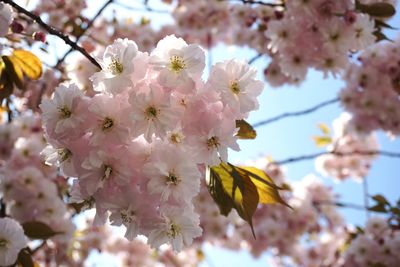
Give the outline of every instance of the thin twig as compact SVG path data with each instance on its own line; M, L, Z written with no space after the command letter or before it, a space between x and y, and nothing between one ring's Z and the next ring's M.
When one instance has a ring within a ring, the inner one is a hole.
M350 156L359 155L371 156L378 155L395 158L400 158L400 152L380 151L356 151L348 153L343 153L332 151L327 151L325 152L321 152L310 154L293 157L282 160L274 161L270 163L272 163L281 165L293 163L302 161L311 160L323 155L334 155L342 157Z
M263 56L264 55L260 53L250 59L248 62L249 65L253 64L254 62Z
M15 3L14 1L10 0L0 0L0 2L3 2L8 4L15 8L19 13L23 13L24 14L33 20L49 33L49 34L54 35L60 38L61 39L68 45L75 50L79 51L82 54L89 60L90 60L92 64L101 69L101 67L97 61L83 48L78 45L77 43L72 41L68 36L49 25L44 22L41 18Z
M263 5L271 7L283 7L286 5L282 2L283 3L270 3L262 1L254 0L229 0L227 1L238 2L242 2L244 4L254 4Z
M287 112L271 118L258 122L254 124L253 125L254 128L266 125L279 120L283 119L283 118L300 116L308 114L318 110L329 105L339 102L340 98L335 98L330 100L329 100L307 109L299 111L293 112Z
M104 4L98 11L93 18L89 21L87 25L76 37L76 38L75 42L78 43L80 39L93 25L96 20L102 13L114 0L108 0L108 1L104 3ZM60 58L55 66L55 68L58 68L60 65L65 59L74 49L72 47Z
M171 12L168 10L162 10L154 9L150 7L147 5L146 4L144 9L142 8L132 6L119 2L116 1L112 3L115 5L117 5L123 8L134 11L138 11L142 12L145 11L155 13L164 14L168 14Z
M367 177L364 177L362 182L363 186L363 195L364 205L367 207L369 207L369 197L368 182ZM370 210L366 209L366 220L368 220L370 216L369 211Z
M367 206L360 205L358 204L350 203L335 201L334 202L330 201L317 201L312 204L317 205L328 205L340 207L346 208L350 208L360 210L368 210Z

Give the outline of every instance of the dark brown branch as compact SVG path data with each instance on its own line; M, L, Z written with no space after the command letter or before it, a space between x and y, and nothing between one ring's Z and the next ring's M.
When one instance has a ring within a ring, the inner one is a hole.
M288 117L293 117L305 115L311 113L329 105L339 102L340 98L336 98L329 100L307 109L299 111L293 112L287 112L271 118L258 122L254 124L253 125L254 128L266 125L277 121Z
M75 43L78 43L80 39L93 25L96 20L102 13L114 0L108 0L98 11L93 18L89 21L87 25L76 37ZM58 68L60 65L65 59L74 49L72 47L60 58L55 66L55 68Z
M83 48L78 45L77 43L72 41L68 36L49 25L44 22L41 18L15 3L14 1L10 0L0 0L0 2L3 2L9 4L19 12L24 14L33 20L49 33L49 34L54 35L60 38L61 39L68 45L75 50L79 51L82 54L89 60L90 60L92 64L101 69L101 67L97 61Z
M311 160L323 155L334 155L342 157L358 155L362 155L369 156L379 155L394 158L400 158L400 152L380 151L356 151L349 153L344 153L332 151L331 152L327 151L325 152L321 152L310 154L299 156L277 161L273 161L272 163L281 165L299 162L302 161Z

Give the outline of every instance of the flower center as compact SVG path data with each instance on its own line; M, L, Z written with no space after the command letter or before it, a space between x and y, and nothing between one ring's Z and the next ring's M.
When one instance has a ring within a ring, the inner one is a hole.
M185 69L186 65L182 57L180 56L174 56L170 57L170 67L173 72L178 73L184 69Z
M177 185L180 181L179 177L178 177L172 172L166 177L166 181L167 185Z
M159 110L154 107L155 106L151 106L146 109L145 114L148 120L151 119L153 119L157 117L159 113Z
M179 226L173 223L171 223L169 229L168 233L167 234L168 236L174 238L178 235L179 235L181 231Z
M109 71L114 75L117 75L122 73L124 68L123 67L122 63L120 63L117 59L113 58L111 62L108 66Z
M231 81L230 87L231 91L235 94L239 94L240 92L240 87L237 81L233 81L232 83Z
M216 148L220 145L218 137L214 136L210 138L207 141L207 143L208 149L215 148Z
M62 106L64 107L60 107L58 108L59 118L62 119L66 119L71 117L72 113L70 109L66 106Z
M104 131L109 130L113 127L114 123L113 119L112 119L108 117L104 118L104 119L102 123L102 130Z
M5 248L8 244L9 243L8 240L4 239L5 238L0 238L0 248Z
M183 136L179 133L172 133L170 137L170 141L175 144L177 144L182 142Z
M113 171L112 167L108 165L103 165L103 176L101 180L104 181L102 180L108 179L111 175Z
M122 209L120 213L122 221L127 224L129 224L133 222L134 221L134 217L135 215L134 211L132 211L128 209Z
M58 149L58 151L57 151L60 163L61 163L69 159L72 155L72 154L70 150L66 148L61 148L63 149Z

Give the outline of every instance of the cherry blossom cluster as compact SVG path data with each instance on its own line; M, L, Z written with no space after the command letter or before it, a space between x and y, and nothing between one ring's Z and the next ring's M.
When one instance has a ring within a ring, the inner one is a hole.
M69 27L71 32L74 28L73 24L67 25L77 18L80 18L82 10L86 8L86 1L80 0L40 0L34 10L35 14L44 14L49 15L47 19L50 25L56 28L60 29L64 29Z
M356 267L367 266L397 266L400 261L400 255L397 253L400 247L400 233L399 229L394 229L389 225L387 220L381 217L371 217L366 223L363 233L359 233L356 238L352 240L347 249L344 253L343 257L344 263L340 266L352 266Z
M349 66L345 75L346 85L340 95L342 103L347 110L353 114L353 120L355 125L360 131L369 132L377 129L381 129L393 135L400 135L400 101L399 97L400 89L400 38L398 38L392 42L382 42L371 47L362 53L359 57L358 62Z
M360 180L367 175L373 161L377 156L369 153L372 152L377 151L379 148L376 135L372 133L367 134L359 131L355 125L351 115L347 113L343 113L340 117L333 121L333 126L334 134L332 140L332 144L326 147L328 152L333 154L326 154L318 157L315 162L316 170L324 176L329 176L339 180L344 180L350 178Z
M66 187L65 179L57 176L57 172L56 168L45 165L40 153L45 148L46 144L41 129L39 116L26 116L16 118L11 124L0 124L0 131L1 156L0 163L0 190L2 195L2 199L7 208L6 213L21 223L37 221L45 223L56 232L61 234L54 236L54 240L65 241L69 239L73 231L74 226L70 220L70 215L64 202L59 195L59 188Z
M312 1L291 1L286 4L284 13L280 19L273 20L268 23L268 28L265 34L270 40L269 47L275 55L272 62L277 61L279 68L274 68L275 71L280 70L284 75L296 80L300 81L304 79L309 67L313 67L318 70L335 75L345 68L349 61L348 55L349 51L356 51L364 49L375 42L375 37L373 33L375 29L374 21L367 14L359 13L355 11L354 1L327 1L316 0Z
M2 3L0 3L0 37L2 37L6 35L8 33L9 29L9 25L11 24L13 16L13 11L10 5Z
M53 98L42 100L41 108L44 128L52 148L46 150L47 159L57 164L64 175L75 178L70 201L96 205L95 224L104 224L108 217L112 225L126 226L126 238L131 240L139 234L147 236L149 245L156 247L168 242L178 251L192 243L193 238L200 236L199 217L193 209L192 200L200 190L201 171L207 165L212 166L227 160L228 148L238 150L236 120L245 119L251 111L258 107L257 97L263 89L263 83L256 79L256 71L243 62L232 60L218 63L212 67L207 81L202 80L205 58L204 51L197 45L188 45L183 39L168 35L158 43L156 48L151 54L139 52L136 43L127 39L118 39L106 49L99 61L103 69L90 77L96 95L87 97L75 84L61 85L55 89Z

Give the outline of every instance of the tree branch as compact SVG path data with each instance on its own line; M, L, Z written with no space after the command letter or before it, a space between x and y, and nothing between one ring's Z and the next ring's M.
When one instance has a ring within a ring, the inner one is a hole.
M91 28L96 20L102 13L114 0L108 0L98 11L95 15L89 22L87 25L76 37L75 43L78 43L81 37L86 33L89 28ZM60 58L55 66L55 68L58 68L60 65L65 59L65 58L75 49L71 47L64 55Z
M249 58L248 64L250 65L254 63L256 61L264 55L260 53L258 54L250 59Z
M282 2L283 3L270 3L262 1L254 0L229 0L227 1L242 2L244 4L256 4L263 5L271 7L283 7L286 5Z
M117 5L126 9L134 11L145 11L155 13L165 14L169 14L170 12L167 10L162 10L154 9L150 7L146 4L145 5L144 10L143 8L135 7L119 2L115 1L113 4Z
M324 152L321 152L293 157L282 160L277 161L273 161L270 163L282 165L293 163L302 161L311 160L323 155L334 155L342 157L358 155L362 155L369 156L379 155L394 158L400 158L400 152L380 151L356 151L348 153L344 153L332 151L328 151Z
M19 12L24 14L33 20L49 33L49 34L54 35L60 38L61 39L68 45L75 50L79 51L82 54L89 60L90 60L92 64L101 69L101 67L97 61L84 49L77 44L77 43L72 41L68 36L57 30L51 26L45 23L41 18L15 3L14 1L10 0L0 0L0 2L3 2L9 4Z
M266 125L277 121L288 117L293 117L305 115L311 113L320 109L326 106L339 102L340 98L335 98L330 100L329 100L307 109L299 111L293 112L287 112L271 118L258 122L254 124L253 125L254 128Z
M312 203L317 206L324 205L341 207L346 208L350 208L360 210L368 210L367 206L360 205L352 203L341 202L337 201L316 201Z

